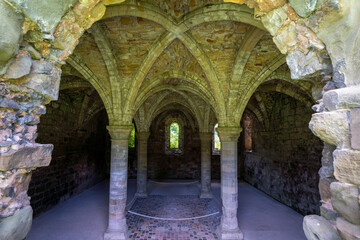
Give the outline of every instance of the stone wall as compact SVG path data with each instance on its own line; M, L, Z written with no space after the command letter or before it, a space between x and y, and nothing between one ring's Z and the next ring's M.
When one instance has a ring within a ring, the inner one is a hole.
M221 164L220 164L221 162L220 155L212 155L211 158L211 178L213 179L220 180L220 174Z
M47 167L39 168L34 171L29 188L29 195L31 198L31 204L36 215L92 186L105 178L107 170L107 161L109 157L106 153L106 147L109 147L109 138L106 129L107 121L106 112L102 111L80 126L78 124L78 120L85 91L66 90L60 92L60 97L59 101L51 103L47 108L47 114L42 117L41 122L38 126L38 142L50 142L54 144L54 149L51 164Z
M184 136L183 154L179 154L165 153L165 123L166 119L160 119L158 124L156 119L153 124L150 130L150 136L148 142L148 178L153 179L200 179L201 171L201 143L198 131L194 131L188 123L183 124Z
M293 208L303 214L318 213L319 209L320 199L318 186L319 180L318 172L321 166L321 154L323 146L322 142L312 134L308 127L312 112L308 107L292 98L280 93L271 94L273 101L272 106L268 105L269 126L265 128L262 124L257 121L253 121L253 129L252 133L253 147L253 151L245 153L245 180L279 201Z

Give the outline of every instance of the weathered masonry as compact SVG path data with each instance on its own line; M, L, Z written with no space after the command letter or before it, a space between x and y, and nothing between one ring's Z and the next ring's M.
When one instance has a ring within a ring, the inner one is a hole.
M360 5L358 0L81 0L44 1L40 0L0 0L0 239L15 240L24 239L31 228L32 216L100 181L110 174L110 194L108 226L103 239L127 239L127 226L125 209L128 177L137 177L137 196L146 197L147 178L192 178L201 180L201 198L212 197L210 186L211 178L221 178L222 216L217 232L218 239L244 239L237 217L238 197L238 177L243 179L278 200L304 214L313 214L304 217L304 231L307 239L360 239ZM129 138L134 125L136 130L136 149L129 148ZM173 123L178 132L178 139L174 147L169 139ZM221 152L214 147L214 126L221 142Z

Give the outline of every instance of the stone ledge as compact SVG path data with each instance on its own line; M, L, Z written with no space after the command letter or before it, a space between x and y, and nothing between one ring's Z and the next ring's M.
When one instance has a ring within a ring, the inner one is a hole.
M44 167L49 165L51 160L51 155L53 148L53 144L34 144L31 146L26 146L16 151L12 151L5 154L0 154L0 171L7 171L13 169L20 169L29 168Z
M360 87L358 86L353 87L343 88L329 91L325 93L323 97L323 101L325 106L328 110L342 109L346 109L360 107L360 97L359 93L360 91Z
M337 110L337 111L317 113L313 114L309 126L310 130L323 141L332 145L335 145L339 147L348 147L350 144L350 136L349 125L348 110Z

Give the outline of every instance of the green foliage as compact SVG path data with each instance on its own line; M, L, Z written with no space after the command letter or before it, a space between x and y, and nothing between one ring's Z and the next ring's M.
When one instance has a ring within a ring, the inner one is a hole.
M128 143L128 147L131 148L135 148L135 128L134 124L132 124L133 128L130 134L129 140Z
M170 148L175 148L175 149L179 148L179 127L178 123L172 123L170 126Z
M216 130L218 126L218 124L216 124L214 128L214 147L216 150L220 150L221 148L221 144L220 139L218 135L218 132Z

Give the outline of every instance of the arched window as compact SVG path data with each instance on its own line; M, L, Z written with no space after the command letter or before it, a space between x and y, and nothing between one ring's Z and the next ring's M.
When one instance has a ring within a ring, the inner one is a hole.
M179 124L175 122L173 122L170 126L170 148L173 149L178 149L179 147L179 137L180 133Z
M221 150L221 142L217 131L218 125L217 123L214 127L213 136L213 154L215 155L219 155Z
M184 146L184 125L182 119L177 117L169 116L165 121L165 153L168 154L173 154L177 155L179 154L183 154Z
M133 127L129 137L128 146L130 148L135 148L135 126L133 123L132 126Z

